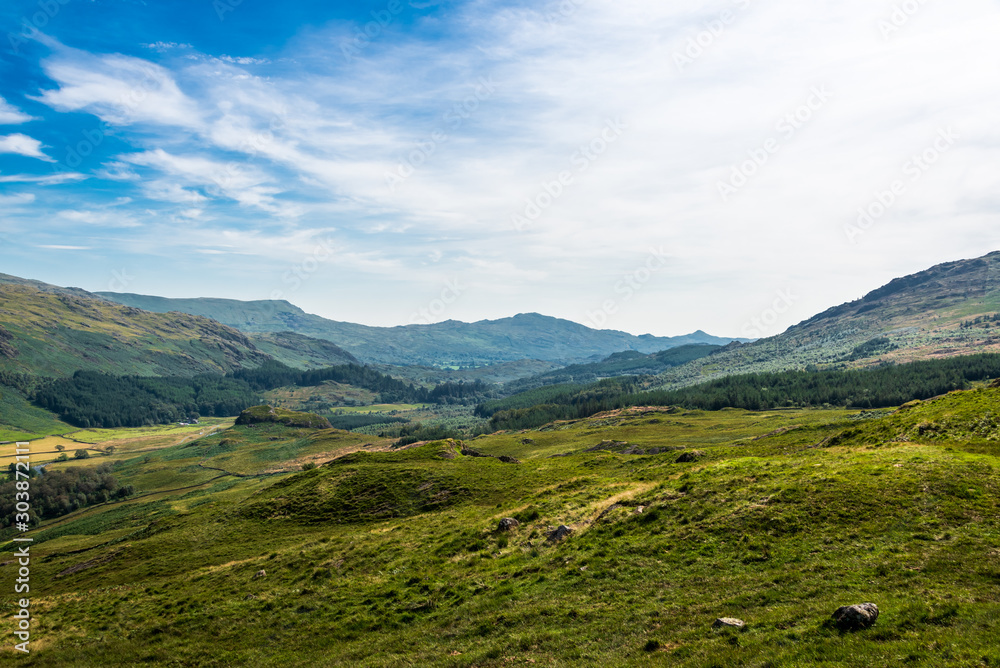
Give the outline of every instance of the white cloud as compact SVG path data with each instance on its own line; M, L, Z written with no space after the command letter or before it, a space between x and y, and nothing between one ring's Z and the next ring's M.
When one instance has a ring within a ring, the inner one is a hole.
M9 103L2 97L0 97L0 125L7 125L20 124L37 119L21 111Z
M36 201L36 195L29 193L18 193L20 194L6 195L0 195L0 206L5 207L9 207L30 204Z
M42 175L35 175L23 174L4 176L0 176L0 183L35 183L41 185L57 185L84 180L88 178L86 175L77 173L60 173L62 174Z
M519 7L484 0L457 7L424 40L419 26L373 40L348 64L337 46L344 27L306 31L271 62L266 79L249 71L264 59L196 54L165 67L134 58L56 50L43 67L59 86L39 98L61 111L88 111L122 127L121 136L136 148L97 174L163 203L172 219L202 227L184 236L211 250L214 236L232 240L228 253L266 254L276 261L299 253L279 241L336 221L348 245L344 260L371 277L366 297L345 296L336 303L371 321L371 294L395 301L377 317L405 316L443 274L460 274L477 287L448 316L472 319L531 309L581 320L656 248L666 248L673 260L615 313L608 326L666 334L699 328L735 334L757 306L789 286L802 296L782 326L864 292L891 278L945 259L982 254L996 244L996 161L1000 135L991 111L1000 105L1000 91L985 85L1000 67L1000 8L986 0L954 5L929 4L887 41L878 30L886 8L860 0L760 3L714 0L685 5L639 0L606 0ZM962 136L855 245L843 233L858 211L901 176L904 164L932 144L939 129L952 127ZM772 138L779 144L725 202L718 189ZM795 119L815 87L827 87L831 97L801 121ZM518 233L510 220L532 202L540 211L532 226ZM613 143L601 143L607 121L620 118L627 126ZM735 18L713 37L705 28L727 8ZM385 174L402 166L413 173L390 192ZM224 214L228 201L253 210L255 217ZM139 102L122 102L134 89L149 90ZM582 157L590 144L601 150L593 159ZM173 232L166 226L148 231L165 237ZM389 285L404 266L406 281ZM572 183L554 187L562 171ZM799 127L778 124L790 114Z
M45 249L54 250L73 250L75 251L90 250L93 248L89 246L58 245L38 245L37 247Z
M182 92L170 72L164 67L142 59L115 54L107 55L96 55L59 45L51 57L42 62L46 75L58 84L59 88L43 91L36 99L60 111L89 111L112 125L146 123L185 128L197 128L201 123L200 112L196 103Z
M46 155L42 150L43 146L41 142L33 138L23 134L19 133L5 136L0 136L0 153L15 154L38 159L48 162L55 162L55 160Z

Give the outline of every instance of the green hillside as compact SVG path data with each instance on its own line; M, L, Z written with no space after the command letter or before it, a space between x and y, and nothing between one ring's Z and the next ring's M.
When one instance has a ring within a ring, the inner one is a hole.
M133 485L136 497L76 512L32 530L33 637L44 638L24 665L482 666L533 665L578 666L1000 666L994 627L1000 608L996 562L1000 490L999 389L959 392L896 412L631 409L527 432L495 434L464 443L446 440L399 450L346 432L292 428L270 423L249 425L149 452L119 449L113 469L119 485ZM837 607L872 601L881 614L869 631L840 632L829 621ZM745 620L743 631L712 630L720 616ZM512 532L497 531L500 518L519 520ZM562 524L571 530L559 539L548 538ZM9 609L13 594L0 596Z
M242 333L204 317L181 314L156 314L94 298L44 291L33 286L0 283L0 370L47 376L63 376L82 369L118 374L187 376L210 372L224 373L245 366L256 366L268 358Z
M715 376L742 373L803 369L812 366L856 367L888 362L897 363L987 352L1000 352L1000 270L999 251L978 258L942 264L910 276L899 278L855 301L829 309L777 336L740 346L662 373L659 386L674 387L698 383Z

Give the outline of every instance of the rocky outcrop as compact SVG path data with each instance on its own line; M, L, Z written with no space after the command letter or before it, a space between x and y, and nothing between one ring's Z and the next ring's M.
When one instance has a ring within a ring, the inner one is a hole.
M505 518L500 520L497 530L499 532L509 532L513 531L519 527L520 523L519 521L513 518Z
M857 631L867 629L874 625L879 615L879 610L876 604L872 603L864 603L856 605L839 607L832 615L834 622L838 628L844 631Z

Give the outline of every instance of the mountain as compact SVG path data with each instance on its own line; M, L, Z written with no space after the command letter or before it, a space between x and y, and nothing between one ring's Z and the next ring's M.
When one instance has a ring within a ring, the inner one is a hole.
M101 292L101 296L119 303L156 312L176 311L210 317L249 334L289 331L332 342L363 361L372 363L450 367L489 365L525 359L531 359L568 364L600 360L616 352L631 350L648 354L688 344L728 344L732 339L715 337L699 331L686 336L673 337L635 336L621 331L595 330L573 322L537 314L522 314L498 320L465 323L452 320L436 324L389 327L375 327L329 320L306 312L285 301L241 301L221 299L173 299L132 294Z
M725 349L723 346L704 344L689 344L647 355L636 351L625 351L614 354L599 362L572 365L513 382L508 385L507 390L518 392L546 385L570 383L586 383L608 378L624 376L655 375L692 361L706 357Z
M704 381L713 376L763 371L775 371L813 367L858 367L888 362L898 363L984 352L1000 352L1000 254L999 250L979 258L944 263L912 275L896 279L857 300L834 307L790 328L780 335L745 345L736 345L709 358L698 360L663 374L661 380L664 386L680 386Z

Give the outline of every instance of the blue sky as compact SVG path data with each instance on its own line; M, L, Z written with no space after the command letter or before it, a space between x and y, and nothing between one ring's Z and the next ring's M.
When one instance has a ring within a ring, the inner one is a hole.
M561 0L554 2L325 2L70 0L12 1L0 9L0 271L63 285L177 297L282 298L328 318L382 325L493 318L535 311L603 328L671 336L700 328L721 335L766 336L904 274L997 249L1000 87L1000 6L995 2L729 0L671 3L636 0Z

